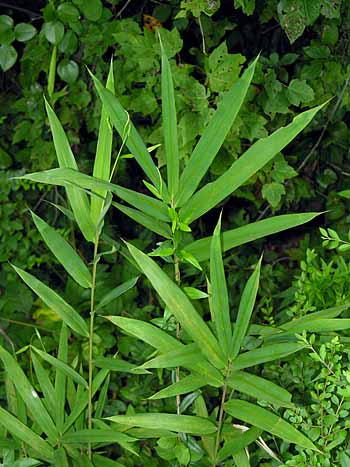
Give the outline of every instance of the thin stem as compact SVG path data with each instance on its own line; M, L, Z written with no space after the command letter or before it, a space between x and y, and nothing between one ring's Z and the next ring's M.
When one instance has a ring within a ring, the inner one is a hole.
M174 258L175 280L178 286L180 286L181 282L181 276L180 274L179 259L175 252L174 257ZM180 395L176 395L176 400L177 414L180 415L181 413L181 408L180 410L181 403L181 399ZM175 374L176 382L180 382L180 368L176 366ZM176 324L176 338L179 339L180 337L180 330L181 332L180 324L178 321Z
M227 379L230 374L231 370L231 361L229 361L228 367L227 367L225 376L225 380L223 388L222 396L220 405L219 414L217 433L216 437L215 452L215 464L211 467L215 467L216 463L217 455L219 450L221 437L221 432L224 419L224 406L226 401L227 389ZM230 396L231 398L232 396L232 392Z
M99 239L96 238L94 246L94 250L92 272L92 280L90 300L90 319L89 342L89 359L88 366L89 364L88 387L88 429L91 430L92 428L92 393L93 371L93 340L94 328L95 306L95 292L96 280L97 260L97 256ZM88 456L91 461L91 457L92 459L91 442L88 445Z

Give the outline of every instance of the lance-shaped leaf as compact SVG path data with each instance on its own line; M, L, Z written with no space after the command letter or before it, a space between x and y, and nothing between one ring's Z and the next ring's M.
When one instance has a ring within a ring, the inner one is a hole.
M188 367L197 363L200 363L204 358L197 344L189 344L187 345L183 345L178 349L174 349L170 351L164 353L145 362L140 368L175 368L179 366Z
M310 440L286 421L267 410L246 401L233 399L225 404L225 411L233 417L250 424L290 442L307 449L318 450Z
M206 380L203 376L190 375L183 378L179 381L159 391L148 399L152 400L161 399L183 394L187 394L200 388L206 385L211 384L210 380Z
M56 369L55 382L55 390L54 394L56 401L55 407L56 407L55 421L59 432L62 432L63 427L65 420L66 413L65 412L66 394L68 391L67 378L64 372L63 373L60 369ZM58 358L65 363L69 362L68 361L68 345L69 331L64 321L62 324L59 341L58 354Z
M69 432L63 435L62 440L63 444L72 444L95 443L128 443L138 441L138 439L129 436L123 433L110 429L110 430L95 429L87 430L89 429L84 429L73 432Z
M95 361L95 366L99 368L103 368L112 371L123 372L137 374L146 374L151 373L144 369L138 367L130 363L119 358L101 357L97 357Z
M233 124L242 105L250 85L254 72L257 61L257 58L247 69L240 78L225 95L219 106L200 139L193 152L190 159L185 168L180 179L180 185L178 194L176 197L176 206L182 206L187 202L195 191L211 164L223 143L229 131Z
M224 252L236 247L258 239L270 235L301 225L310 221L317 217L321 213L304 213L300 214L290 214L277 216L248 224L222 233L222 248ZM206 237L195 241L186 246L186 250L190 253L199 261L204 261L210 258L210 245L212 237Z
M9 412L0 407L0 424L14 436L22 441L36 452L40 458L46 460L50 463L53 459L54 451L50 445L34 432L16 418Z
M219 343L225 356L228 358L232 339L232 334L228 296L222 256L221 243L221 237L220 233L221 229L221 214L213 235L210 247L210 267L211 293L210 302L212 317L214 322Z
M59 166L62 168L71 168L77 170L78 168L73 154L63 128L57 117L47 101L45 101L46 110L49 120L55 148ZM83 191L73 187L67 187L66 189L68 198L78 225L87 241L93 241L95 234L95 228L91 218L89 202L87 196Z
M281 344L269 345L263 346L257 349L242 353L235 359L232 365L233 372L235 371L257 365L263 363L283 358L304 348L305 348L305 344L301 343L292 343L286 342Z
M88 388L88 385L84 378L71 367L64 362L54 357L47 353L40 350L33 346L30 347L44 360L57 369L58 369L68 377L72 379L76 383Z
M110 176L111 166L111 155L112 149L113 131L109 121L108 114L103 104L102 107L97 145L93 173L93 177L108 181ZM91 198L91 214L92 220L95 225L97 224L103 207L103 200L96 197ZM106 86L106 88L114 94L114 87L113 64L111 60ZM102 198L106 198L106 190L98 190L97 192Z
M55 410L56 404L54 392L54 388L50 379L47 371L42 367L41 363L37 357L32 352L31 358L37 379L41 390L44 396L44 403L51 417L55 418Z
M227 381L228 386L233 389L248 395L260 401L267 401L267 402L285 407L290 407L294 405L291 402L291 395L288 391L273 383L261 377L241 371L236 371L231 374Z
M25 283L34 291L49 308L56 312L59 317L72 329L79 334L85 337L89 336L88 328L83 318L67 303L55 292L35 277L27 272L19 268L12 265L12 266Z
M238 451L233 453L232 456L235 463L236 467L251 467L250 463L249 458L245 449L242 449Z
M121 284L115 288L113 289L104 296L98 304L95 309L96 311L101 309L122 295L135 286L139 277L140 276L136 276Z
M124 425L152 429L154 428L168 430L176 432L187 433L198 435L211 434L216 432L216 427L214 423L208 419L194 416L157 413L146 413L148 414L121 415L108 417L107 420Z
M73 169L62 169L58 168L24 175L20 177L14 177L21 179L27 179L36 182L68 187L71 186L79 187L92 191L91 195L97 195L98 191L110 191L125 201L141 211L146 213L155 218L169 223L168 208L162 201L106 181L96 178L90 176Z
M107 89L105 89L101 82L91 73L90 73L97 91L109 117L111 122L122 138L126 131L128 134L126 141L126 145L138 163L155 186L160 190L162 184L159 172L150 155L141 137L130 120L128 114L124 109L115 95Z
M224 443L224 447L220 450L218 454L218 458L219 462L221 462L232 455L237 453L258 439L262 432L259 428L253 427L242 433L241 431L237 429L237 436L235 436L231 439Z
M217 368L223 368L225 365L217 341L203 320L199 315L185 294L167 275L152 259L130 244L127 244L129 251L154 288L170 310L181 324L185 330L200 347L202 352L213 365Z
M164 331L153 325L139 320L117 316L109 316L104 318L106 318L114 324L122 329L127 333L130 334L147 343L153 347L162 351L163 352L172 351L175 349L180 349L184 346L179 341Z
M162 65L161 82L162 104L162 112L163 128L165 151L166 156L167 174L168 187L171 200L173 200L178 189L179 177L179 162L178 145L177 122L175 102L174 89L170 65L162 43L160 33L159 37L161 49L161 59Z
M120 204L112 201L112 205L132 219L136 222L140 224L159 235L169 239L172 239L170 226L164 222L154 218L142 212L137 210Z
M54 229L50 226L42 219L34 213L32 212L32 218L37 228L49 249L50 249L57 259L65 269L78 284L85 288L91 287L91 275L86 265L80 257L66 240Z
M0 357L3 363L5 369L8 375L30 412L33 419L40 427L43 432L47 434L50 443L55 443L58 438L58 432L52 420L39 396L12 355L0 346Z
M239 352L248 328L252 312L255 304L259 284L261 261L261 257L257 266L245 285L241 298L237 317L233 332L232 341L230 348L230 355L231 359L235 359Z
M124 467L126 466L118 462L110 459L101 455L95 454L93 456L93 462L95 467Z
M323 106L324 104L306 111L296 116L290 124L285 127L279 129L269 136L261 139L254 144L237 160L232 165L226 172L213 182L206 185L193 195L179 211L180 219L187 224L198 218L214 207L237 189L265 165L297 136L311 121L315 115Z

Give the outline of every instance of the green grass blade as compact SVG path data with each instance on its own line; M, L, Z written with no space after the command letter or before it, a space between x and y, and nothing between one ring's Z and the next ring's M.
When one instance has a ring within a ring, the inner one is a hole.
M162 67L161 82L162 106L163 130L166 159L168 188L172 203L177 192L179 180L179 160L178 145L177 122L174 89L171 71L169 62L162 44L161 38L160 36L161 56Z
M210 246L210 270L211 292L210 302L211 308L212 318L214 322L219 343L223 353L227 359L231 344L232 332L228 296L222 256L221 243L221 237L220 233L221 229L221 214L213 234Z
M262 138L254 144L236 161L232 165L226 172L213 182L206 185L201 189L190 199L186 203L180 210L179 214L182 221L188 224L203 215L232 193L263 167L277 154L293 140L311 121L315 115L324 105L324 104L304 112L295 117L291 123L285 127L279 129L266 138Z
M319 451L310 440L286 421L267 410L258 406L242 400L237 400L233 399L225 404L225 411L233 417L250 424L270 433L298 446L317 451Z
M122 295L135 286L140 276L136 276L121 284L109 292L102 298L98 304L95 309L96 311L101 309Z
M230 388L248 395L260 401L264 401L284 407L292 407L291 398L291 394L287 391L279 386L261 377L241 371L238 371L231 374L227 380L227 383Z
M208 419L194 416L157 413L148 413L146 414L137 414L129 416L123 415L108 417L107 420L117 423L125 425L151 429L155 427L176 432L187 433L198 435L216 433L216 427L214 423Z
M45 99L46 110L49 120L59 166L62 168L66 167L78 170L76 162L63 128L53 110ZM89 202L86 194L80 190L72 187L66 189L68 198L76 220L86 240L93 241L95 234L95 229L91 218Z
M96 403L95 408L94 418L99 419L101 418L108 398L108 391L110 383L110 375L108 375L108 376L103 384L103 385L100 392L99 397Z
M235 359L232 365L232 370L235 371L246 368L251 367L263 363L275 360L281 359L302 349L305 348L305 344L301 343L290 343L286 342L286 343L277 344L273 345L267 345L257 349L242 353Z
M261 262L261 257L253 273L248 280L244 288L239 305L238 313L233 333L231 346L230 347L230 358L235 359L239 352L246 334L255 303L259 285Z
M101 455L95 454L93 456L94 467L125 467L125 465L123 465L120 463L113 460L108 459L108 458Z
M233 459L235 463L236 467L251 467L251 465L245 449L242 449L232 454Z
M202 352L213 365L217 368L223 368L225 365L216 339L189 300L186 295L167 275L151 258L130 244L127 244L129 251L154 288L172 313L181 324L184 329L200 347Z
M54 454L53 448L44 440L25 425L17 419L10 413L0 407L0 424L14 436L20 439L27 445L33 449L40 457L42 459L52 462Z
M111 166L111 158L113 135L113 131L109 121L108 113L103 105L102 106L101 114L97 146L93 171L93 177L108 181L110 176ZM103 200L96 197L92 197L91 202L91 214L92 222L97 225L103 206ZM114 87L113 64L111 61L106 86L107 89L114 94ZM106 195L106 190L98 190L97 193L104 199Z
M137 210L120 204L112 201L112 205L136 222L142 225L148 229L165 238L170 239L172 238L171 230L169 225L162 221L160 221L142 212Z
M90 190L92 195L101 191L110 191L134 207L147 214L165 222L169 222L168 209L166 205L161 201L150 196L142 194L109 182L86 175L76 170L67 168L63 169L59 168L25 175L17 178L22 178L37 182L67 187L72 186L79 187Z
M41 363L33 353L31 353L31 359L33 363L34 370L41 390L45 398L43 402L46 406L49 413L53 419L55 416L55 408L56 404L54 392L54 388L50 379L47 371L42 367Z
M128 126L129 128L128 136L126 140L126 145L138 163L152 182L157 188L159 190L161 185L161 181L159 172L150 155L144 142L129 118L128 113L124 110L116 96L102 85L102 83L91 73L90 73L97 91L104 107L109 116L111 122L121 137L125 134L125 130Z
M19 268L12 265L13 268L22 279L43 301L49 308L56 312L59 317L70 327L79 334L85 337L89 336L87 325L81 316L67 303L55 292L36 278L27 272Z
M184 170L180 179L180 186L178 194L176 198L176 205L183 206L192 196L211 164L223 143L229 131L232 126L243 103L253 76L258 58L246 69L242 76L231 88L225 95L217 110L208 125L193 152L191 157Z
M12 355L0 346L0 357L7 373L31 414L33 418L43 432L47 434L50 443L56 442L58 438L58 432L51 418L38 395L30 383L22 370Z
M270 235L298 226L311 221L321 213L303 213L301 214L290 214L277 216L255 222L230 230L223 232L222 237L223 241L222 248L224 252L236 247L258 239ZM205 237L205 238L195 241L186 246L186 250L190 253L199 261L204 261L209 259L210 245L212 237Z
M146 368L144 369L155 368L159 369L162 368L175 368L179 366L186 367L193 365L202 361L206 361L200 351L197 344L187 344L189 345L182 346L178 349L171 350L149 360L142 364L140 368Z
M65 420L65 409L67 386L67 379L65 374L61 370L57 368L56 370L55 383L55 388L56 410L55 418L56 424L60 433L62 432L63 427ZM63 321L62 325L60 335L58 351L58 358L66 364L68 360L68 330L66 325Z
M72 379L76 383L81 385L87 389L88 385L84 378L71 367L62 361L54 357L47 353L40 350L33 346L31 348L44 360L67 376L67 377Z
M240 432L239 436L235 436L231 441L231 439L225 443L224 447L219 451L218 456L218 461L221 462L232 455L237 454L241 450L245 448L250 444L254 442L262 433L261 429L253 427L244 432Z
M33 212L31 212L33 220L37 228L48 247L67 272L76 282L84 288L88 288L91 287L91 276L87 267L81 258L64 238L59 233Z
M189 375L191 376L186 376L179 381L159 391L147 399L152 400L156 400L170 397L174 397L177 395L187 394L209 384L210 386L210 380L205 380L207 379L202 376Z

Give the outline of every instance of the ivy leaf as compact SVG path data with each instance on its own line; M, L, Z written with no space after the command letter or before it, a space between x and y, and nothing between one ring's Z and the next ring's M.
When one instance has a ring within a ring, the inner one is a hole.
M314 92L312 88L306 83L306 80L295 79L290 82L287 91L287 96L290 103L294 105L298 105L302 103L311 102L314 98Z
M5 72L11 68L15 63L17 58L17 53L13 46L4 44L0 46L0 66L4 72Z
M263 198L267 200L272 207L275 208L277 207L281 200L282 195L285 194L285 190L284 186L280 183L276 182L270 182L272 183L264 184L262 190L262 194Z
M314 23L320 14L321 0L281 0L277 7L280 23L287 35L291 43L295 42L296 39L301 36L305 29L305 27Z
M245 57L240 54L229 54L227 50L227 44L224 42L211 53L207 62L209 85L212 92L222 92L230 88L238 79L242 66L245 61Z

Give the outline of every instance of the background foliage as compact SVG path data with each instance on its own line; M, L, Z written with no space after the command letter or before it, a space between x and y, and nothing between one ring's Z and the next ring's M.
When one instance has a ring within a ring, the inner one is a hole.
M310 211L328 211L311 225L260 242L225 257L232 305L237 305L242 285L263 246L265 253L257 318L263 324L283 322L286 316L302 316L312 311L345 303L349 295L347 278L349 270L347 253L328 252L323 249L315 226L332 227L345 239L349 228L349 153L350 9L346 0L250 0L116 1L84 0L39 2L0 2L0 82L1 88L0 183L0 323L3 339L19 348L31 338L34 325L47 331L44 338L48 351L54 348L58 339L58 325L53 315L11 272L8 261L27 269L35 268L38 277L47 277L62 289L64 273L48 254L32 225L28 207L43 216L79 249L81 238L75 233L73 224L58 211L50 210L47 201L66 207L60 189L35 186L29 181L9 181L10 177L53 167L55 158L42 97L48 86L50 59L57 53L57 69L52 100L68 135L81 169L90 167L95 150L100 111L100 105L87 73L86 66L100 79L104 79L110 58L114 57L116 93L149 146L162 143L160 93L160 55L155 29L162 25L165 49L170 60L176 92L176 103L178 114L180 155L184 164L222 95L238 77L243 67L256 55L261 54L248 98L214 163L206 181L223 173L251 143L289 122L295 113L331 99L327 107L295 141L235 194L220 205L225 209L226 228L233 228L275 213ZM286 465L305 466L346 466L339 454L348 450L346 415L349 407L349 394L340 392L335 382L345 377L348 364L347 336L324 343L320 337L312 344L315 351L305 351L301 360L268 366L264 371L285 384L304 408L297 413L286 412L285 416L328 446L326 456L292 451L285 443L277 448ZM129 404L144 405L143 399L156 391L163 378L159 373L159 379L149 376L148 384L140 386L138 375L113 379L109 413L125 412ZM156 322L160 320L153 292L143 280L144 300L132 289L115 302L115 315L130 309L135 317ZM133 269L118 252L104 257L98 268L98 292L102 296L111 288L133 276ZM109 233L137 240L136 244L142 249L155 240L153 236L114 211L108 222ZM97 321L95 352L102 356L116 345L116 333L106 323ZM122 357L139 359L147 352L143 344L127 336L118 336L118 344ZM124 453L119 460L126 465L173 465L155 458L148 443L138 461ZM131 173L127 159L122 159L119 168L120 185L141 186L141 174L134 166ZM79 310L84 310L88 297L68 279L63 295ZM208 236L219 213L219 208L200 222L198 234ZM274 466L258 448L252 459L252 465ZM165 163L162 145L155 152L159 167ZM187 286L202 286L192 278L190 266L185 281ZM87 356L87 343L83 340L73 344ZM154 408L167 409L166 402L153 401ZM157 454L164 457L166 449L158 445ZM336 425L338 435L327 438Z

